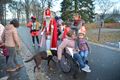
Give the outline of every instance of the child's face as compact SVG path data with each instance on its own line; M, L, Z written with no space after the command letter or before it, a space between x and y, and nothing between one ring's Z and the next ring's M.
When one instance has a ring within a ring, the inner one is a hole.
M79 34L79 38L82 39L80 38L84 38L84 34Z
M77 38L76 37L75 33L73 33L72 38L73 39Z
M35 22L36 20L37 19L32 19L32 22Z

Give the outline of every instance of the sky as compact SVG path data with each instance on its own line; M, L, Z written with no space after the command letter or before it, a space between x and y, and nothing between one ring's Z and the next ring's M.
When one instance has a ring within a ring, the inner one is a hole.
M56 3L53 4L56 6L51 9L54 10L56 13L56 11L60 11L61 9L60 3L64 0L56 0Z
M111 8L110 12L111 11L115 8L118 9L120 9L120 0L109 0L112 2L118 2ZM60 3L64 0L58 0L57 3L58 3L55 7L54 6L52 10L56 11L60 11L61 5L60 7ZM97 13L101 13L101 10L100 10L98 5L95 5L95 12Z
M61 10L61 8L60 3L64 0L56 0L56 3L55 1L54 6L51 10L56 12ZM109 11L109 12L113 12L112 11L114 8L119 9L120 9L120 0L110 0L113 2L118 2L113 6L115 7L112 7ZM95 5L95 13L101 13L101 11L98 6L99 5ZM13 15L9 12L8 11L7 15L8 13L7 18L11 18L10 19L13 17L8 15ZM60 14L61 13L58 13L58 17Z
M112 12L113 9L117 9L120 10L120 0L110 0L111 2L115 2L115 5L107 12ZM101 13L101 11L98 5L95 5L95 12L97 13Z

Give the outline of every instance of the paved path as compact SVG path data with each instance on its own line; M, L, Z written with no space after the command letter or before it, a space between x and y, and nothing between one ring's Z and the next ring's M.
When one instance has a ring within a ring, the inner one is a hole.
M90 73L85 74L83 73L79 73L78 75L78 79L76 80L81 80L79 79L84 80L120 80L120 51L112 50L106 47L102 47L97 45L91 45L91 49L92 53L90 54L89 55L89 64L91 68L92 72ZM65 74L59 71L57 67L55 67L53 71L51 71L47 70L46 62L47 61L43 62L42 69L41 71L47 75L51 80L73 80L71 76L71 73ZM29 33L27 32L29 32L27 28L21 27L20 29L19 27L19 32L21 37L23 40L25 44L30 50L33 54L37 51L35 50L39 50L41 49L31 47L32 44Z
M8 80L29 80L29 78L26 72L26 67L24 67L20 69L15 72L11 73L8 73L4 70L6 70L5 67L6 69L5 57L4 56L0 56L0 80L7 80L6 78L9 76L9 79ZM22 57L23 58L19 53L17 56L18 63L24 65L23 61ZM21 52L21 54L22 54L22 53Z

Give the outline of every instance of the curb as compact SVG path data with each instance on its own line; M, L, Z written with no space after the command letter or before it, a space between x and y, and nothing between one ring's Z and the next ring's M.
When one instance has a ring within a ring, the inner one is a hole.
M90 44L102 47L109 49L116 51L120 51L120 48L116 48L109 46L105 45L92 42L89 42Z

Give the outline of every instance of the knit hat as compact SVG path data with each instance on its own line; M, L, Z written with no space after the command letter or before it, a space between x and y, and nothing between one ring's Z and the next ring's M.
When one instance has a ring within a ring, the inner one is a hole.
M32 16L31 19L36 19L36 17L34 16Z

